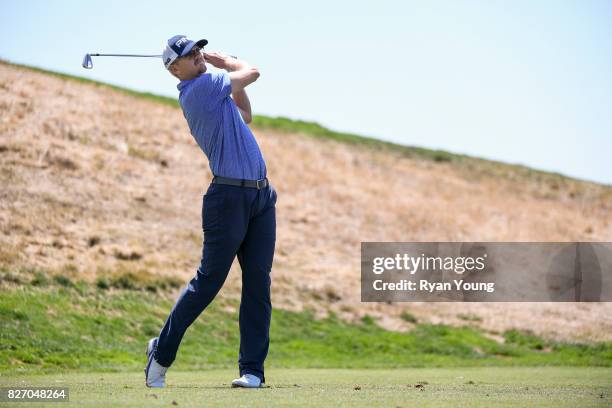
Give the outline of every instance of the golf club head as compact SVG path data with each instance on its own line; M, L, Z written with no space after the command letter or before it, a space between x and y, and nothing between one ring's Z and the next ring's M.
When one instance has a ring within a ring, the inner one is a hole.
M92 69L93 67L92 59L90 54L88 53L89 54L85 54L82 64L83 68L88 69Z

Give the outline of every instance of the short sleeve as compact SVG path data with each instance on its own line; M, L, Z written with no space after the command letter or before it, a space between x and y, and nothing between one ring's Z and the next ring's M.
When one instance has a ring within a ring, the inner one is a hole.
M191 97L196 99L205 106L206 110L212 110L217 106L227 97L231 94L231 81L227 72L223 71L224 72L204 73L197 78L192 86Z

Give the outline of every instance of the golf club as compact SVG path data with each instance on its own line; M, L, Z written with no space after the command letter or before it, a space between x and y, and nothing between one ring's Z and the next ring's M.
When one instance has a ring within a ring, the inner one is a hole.
M93 67L92 57L94 56L98 57L99 56L104 56L125 57L138 57L157 58L161 58L161 55L151 55L129 54L101 54L97 53L93 54L87 53L84 57L82 64L83 68L88 69L92 69Z
M83 68L88 69L92 69L93 65L92 56L105 56L126 57L134 57L157 58L161 58L163 55L152 55L130 54L101 54L97 53L93 54L87 53L84 57L82 64ZM237 57L233 55L229 55L233 58L237 59Z

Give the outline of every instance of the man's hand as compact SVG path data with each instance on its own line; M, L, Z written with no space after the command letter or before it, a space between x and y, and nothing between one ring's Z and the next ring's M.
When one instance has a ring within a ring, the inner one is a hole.
M212 52L210 53L204 53L205 60L212 65L217 68L223 69L230 73L230 77L232 88L232 93L242 91L247 86L255 81L259 78L260 74L257 68L251 66L245 61L217 52Z
M227 56L219 53L217 52L205 52L204 55L204 61L205 61L212 65L213 67L218 68L225 69L225 65L226 65L225 61L227 58Z
M216 52L206 53L205 51L203 55L205 60L216 68L225 69L229 71L231 70L226 68L228 68L228 61L230 58L229 56Z

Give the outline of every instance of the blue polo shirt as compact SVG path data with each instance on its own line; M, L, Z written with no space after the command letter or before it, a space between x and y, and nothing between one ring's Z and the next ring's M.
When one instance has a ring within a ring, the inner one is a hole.
M194 138L207 157L213 175L241 179L256 180L266 178L266 168L264 160L258 145L251 131L244 121L235 103L231 97L231 85L229 74L224 72L204 73L194 79L182 81L177 85L179 92L179 102Z

